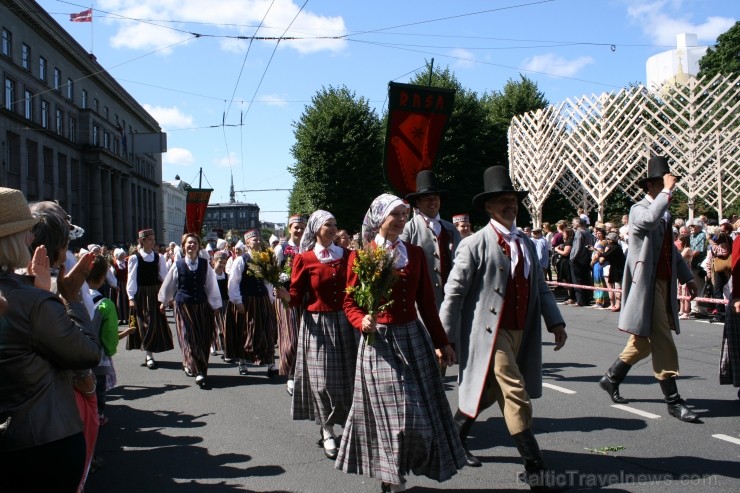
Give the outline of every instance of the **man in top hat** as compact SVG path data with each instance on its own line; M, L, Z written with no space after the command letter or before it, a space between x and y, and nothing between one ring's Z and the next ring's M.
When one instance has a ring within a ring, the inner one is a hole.
M541 317L545 320L548 331L554 333L556 351L566 343L565 324L553 295L544 280L533 242L519 232L515 222L520 201L529 193L514 188L507 171L503 166L492 166L484 172L484 192L474 197L472 206L489 214L489 223L459 245L445 291L440 317L449 339L459 341L456 350L459 367L459 407L454 417L465 449L468 466L480 466L480 461L470 453L465 440L479 413L496 403L500 406L508 429L524 461L527 484L541 491L558 491L547 478L546 469L532 429L532 407L530 399L540 397L542 392Z
M419 246L423 249L425 255L429 277L434 288L435 300L437 308L441 306L444 295L444 286L452 267L455 251L461 239L460 234L452 223L441 219L439 215L441 201L447 198L450 193L446 190L440 190L432 170L423 170L416 175L416 192L408 194L405 198L415 210L415 215L405 226L400 239Z
M452 217L452 222L455 227L458 231L462 239L467 237L472 234L472 228L469 214L457 214Z
M669 414L685 422L698 422L698 416L686 407L678 393L675 378L678 374L678 355L671 331L679 332L677 282L685 283L691 298L695 298L697 290L690 270L674 245L671 230L672 221L668 209L674 187L679 178L671 173L666 158L657 155L649 160L647 177L640 181L640 185L646 193L645 197L631 207L629 218L629 235L630 241L623 281L622 306L619 321L619 330L630 334L626 347L598 383L609 394L613 402L623 404L629 402L619 395L619 387L632 366L652 353L653 372L663 391Z

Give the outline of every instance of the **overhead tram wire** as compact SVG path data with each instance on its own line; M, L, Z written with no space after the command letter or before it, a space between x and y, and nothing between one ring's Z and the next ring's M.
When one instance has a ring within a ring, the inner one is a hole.
M458 60L488 65L515 70L520 72L524 72L544 75L553 77L581 82L613 88L617 89L622 87L611 84L587 80L573 77L549 73L545 72L489 62L475 59L459 57L457 56L399 47L390 44L375 42L364 41L348 39L350 41L400 50L418 53L431 56L436 56Z

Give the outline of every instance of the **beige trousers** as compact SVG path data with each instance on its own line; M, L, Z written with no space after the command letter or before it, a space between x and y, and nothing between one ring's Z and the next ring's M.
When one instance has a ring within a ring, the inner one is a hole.
M677 350L672 336L671 323L672 317L669 288L670 283L665 280L656 280L650 335L646 337L630 335L626 346L618 358L632 366L652 353L652 363L655 376L658 380L664 380L678 375L678 359Z
M494 402L498 403L504 417L509 433L513 435L530 428L532 423L532 407L530 398L524 387L524 380L515 361L522 342L523 331L499 329L493 349L494 353L482 394L480 404L480 411L490 407Z

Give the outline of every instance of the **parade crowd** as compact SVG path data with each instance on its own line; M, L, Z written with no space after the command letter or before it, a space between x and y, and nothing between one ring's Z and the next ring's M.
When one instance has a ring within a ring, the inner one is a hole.
M247 230L238 241L205 242L197 233L184 234L180 244L159 245L154 230L144 227L131 247L90 244L73 253L68 244L85 234L56 202L27 203L21 191L0 187L0 481L3 491L82 492L88 473L103 464L94 451L99 427L106 425L106 392L117 385L114 360L120 339L127 350L142 351L142 365L156 371L158 354L175 349L167 314L171 309L184 372L201 388L209 388L208 358L218 355L241 375L264 371L265 377L286 376L292 419L315 421L320 446L339 471L376 478L382 491L404 491L410 473L445 482L463 467L482 467L466 440L480 413L496 403L524 464L523 480L535 491L563 491L567 487L554 483L532 429L532 399L542 396L542 338L552 336L556 352L567 343L566 325L553 292L562 289L565 304L619 312L618 329L626 335L626 346L598 383L614 403L627 403L619 390L633 364L649 356L669 414L683 422L701 421L677 392L678 354L672 335L680 332L679 320L703 317L724 325L719 383L740 386L740 219L727 217L715 224L703 217L686 222L669 216L668 207L677 180L663 157L652 157L640 183L645 193L619 224L591 222L583 209L552 226L518 227L515 220L527 191L515 189L504 166L489 167L482 176L483 190L473 197L471 206L491 220L473 233L469 214L456 214L447 222L438 213L450 191L440 188L432 171L418 172L415 191L403 197L382 193L371 202L356 236L340 228L329 210L289 217L286 238L264 241L259 230ZM450 409L442 381L446 366L458 364L458 408Z

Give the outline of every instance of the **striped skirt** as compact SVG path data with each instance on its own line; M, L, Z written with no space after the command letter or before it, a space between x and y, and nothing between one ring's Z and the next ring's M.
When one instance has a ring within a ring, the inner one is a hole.
M224 351L224 341L226 318L228 311L228 299L225 299L221 308L213 312L214 318L214 332L212 346L217 351Z
M726 317L722 339L720 363L720 385L732 385L735 387L740 387L740 314L735 313L731 303L726 310Z
M349 324L343 311L311 313L304 311L298 339L299 341L295 373L295 386L292 402L291 414L294 420L313 420L320 425L345 425L352 403L357 347L360 333Z
M296 366L296 358L298 338L298 330L301 320L302 307L286 307L285 303L277 298L274 302L278 328L278 346L280 357L278 366L280 375L284 375L293 376Z
M150 286L139 286L135 299L135 313L138 330L127 337L126 350L139 349L156 353L165 352L174 348L173 337L165 314L160 313L159 302L157 297L160 286L155 284Z
M352 407L343 434L335 467L349 473L361 474L392 484L401 484L403 476L410 472L440 481L449 480L465 463L464 453L444 390L430 337L418 320L407 324L387 326L379 324L373 345L368 345L363 337L359 345Z
M176 302L174 312L179 344L183 354L183 364L193 375L202 374L207 375L209 355L214 332L214 314L208 303L186 304Z
M225 331L224 344L224 354L226 358L250 360L257 364L273 364L275 360L274 350L277 339L277 325L275 311L268 297L244 297L243 302L245 310L245 314L239 314L234 304L229 301Z

